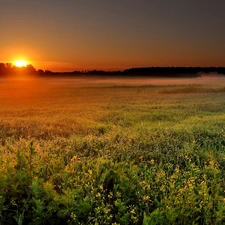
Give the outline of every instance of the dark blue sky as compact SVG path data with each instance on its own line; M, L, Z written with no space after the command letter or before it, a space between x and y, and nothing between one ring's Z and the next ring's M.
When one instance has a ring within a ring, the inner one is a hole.
M0 41L0 61L12 61L18 58L24 58L33 63L35 67L56 70L87 69L120 69L128 67L147 66L225 66L225 12L225 1L215 0L196 1L192 0L184 1L178 0L74 0L1 0L0 13L0 26L1 30Z

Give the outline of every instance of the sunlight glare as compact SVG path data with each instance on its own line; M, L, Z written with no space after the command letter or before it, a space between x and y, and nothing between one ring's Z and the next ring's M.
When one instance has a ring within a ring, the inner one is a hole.
M14 63L15 66L18 67L26 67L28 64L28 62L24 60L16 60Z

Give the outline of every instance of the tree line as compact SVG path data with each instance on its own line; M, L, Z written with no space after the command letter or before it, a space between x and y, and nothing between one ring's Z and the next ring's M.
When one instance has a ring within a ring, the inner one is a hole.
M24 67L17 67L10 63L0 63L0 77L10 77L17 76L20 74L24 74L32 76L40 76L38 77L51 76L57 77L64 76L137 76L160 77L196 77L201 76L202 73L212 73L214 72L225 75L225 67L150 67L132 68L126 69L122 71L115 71L93 70L78 71L64 72L53 72L50 70L36 70L32 64L28 65Z
M37 71L36 70L33 66L33 65L30 64L24 67L17 67L15 66L11 63L0 63L0 76L3 77L9 77L18 76L20 74L26 74L31 75L36 74Z

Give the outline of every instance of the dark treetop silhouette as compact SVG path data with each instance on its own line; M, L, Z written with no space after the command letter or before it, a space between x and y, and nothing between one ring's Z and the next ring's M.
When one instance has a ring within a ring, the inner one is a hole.
M113 71L93 70L83 71L61 72L53 72L49 70L36 70L32 65L28 65L24 67L18 67L14 66L10 63L0 63L0 76L3 77L9 77L9 78L18 76L20 74L26 74L32 76L52 76L56 77L63 76L78 76L82 75L89 76L135 76L158 77L199 77L201 73L210 73L214 72L225 75L225 67L152 67L132 68L126 69L122 71Z

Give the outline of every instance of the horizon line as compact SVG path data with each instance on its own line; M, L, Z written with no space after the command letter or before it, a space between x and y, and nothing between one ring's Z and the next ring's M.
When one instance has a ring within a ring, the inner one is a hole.
M16 68L20 69L25 68L31 66L38 72L39 71L48 71L54 73L66 73L81 72L83 73L88 72L92 72L96 71L97 72L124 72L128 70L137 69L154 69L172 68L174 69L179 68L186 69L184 68L192 69L190 68L194 69L198 68L199 69L225 69L225 66L173 66L149 66L131 67L127 67L123 69L119 69L115 70L111 69L96 69L98 68L90 69L76 69L68 71L64 70L65 71L54 71L50 69L46 68L48 69L37 68L31 63L23 67L18 67L12 63L10 62L6 62L2 61L4 62L0 62L0 64L8 65L7 64L13 65L12 68Z

